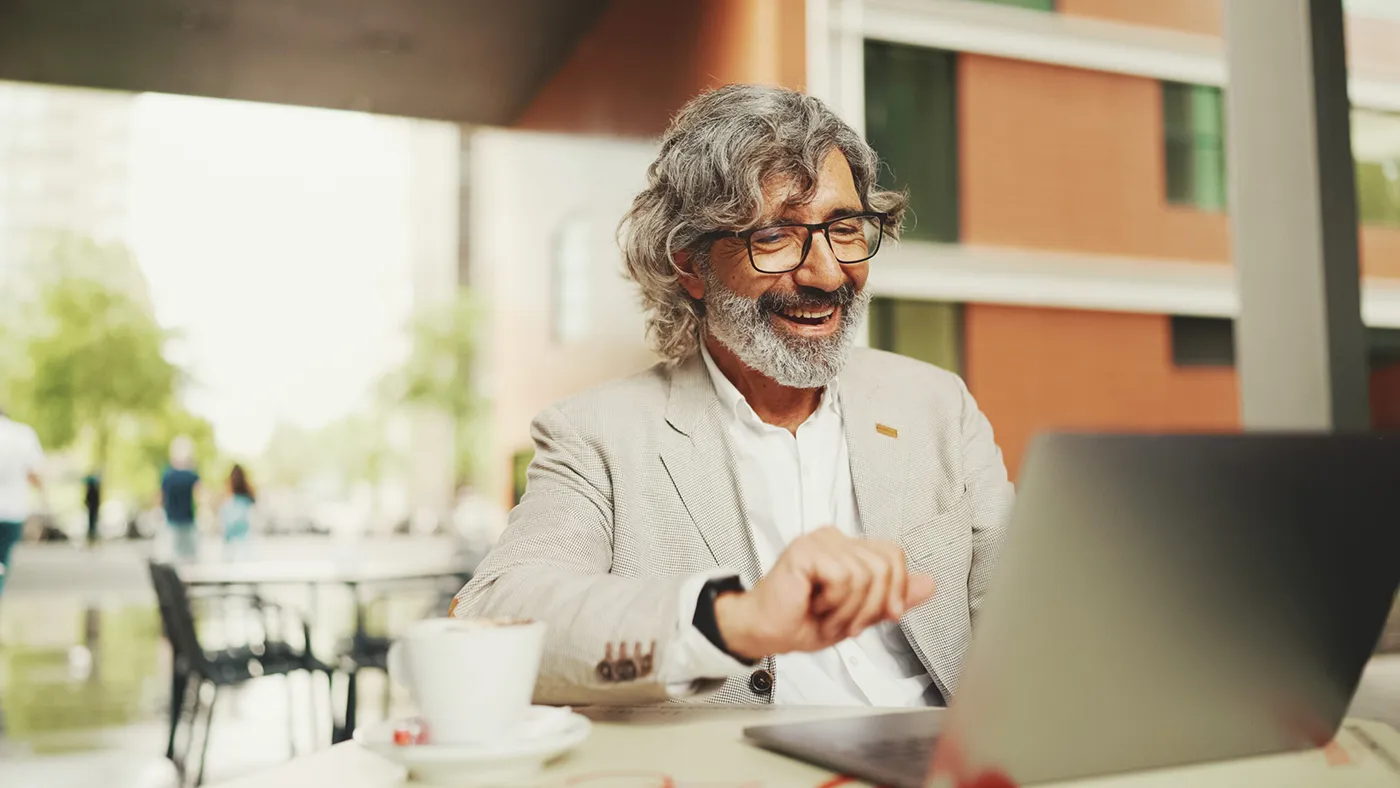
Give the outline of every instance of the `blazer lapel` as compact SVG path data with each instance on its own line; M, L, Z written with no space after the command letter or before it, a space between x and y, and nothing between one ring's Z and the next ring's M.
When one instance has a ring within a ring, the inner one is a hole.
M860 524L865 537L899 542L911 556L918 547L917 540L934 538L933 523L910 522L908 515L915 502L907 500L908 482L917 453L911 448L919 430L897 409L898 398L885 394L877 377L861 372L858 354L853 356L840 381L840 396ZM943 609L950 603L936 592L933 599L908 613L901 621L901 629L941 688L949 686L944 677L955 676L965 642L951 642L942 620L957 620L958 612ZM934 577L937 584L948 579Z
M725 424L726 415L698 352L673 370L666 419L671 428L663 441L661 459L687 510L719 566L736 570L749 587L759 581L760 569L736 475L736 463Z
M847 441L852 478L862 531L867 538L896 541L900 539L904 510L905 476L907 472L908 442L899 436L900 422L898 413L883 412L877 402L878 386L857 373L842 375L839 395Z

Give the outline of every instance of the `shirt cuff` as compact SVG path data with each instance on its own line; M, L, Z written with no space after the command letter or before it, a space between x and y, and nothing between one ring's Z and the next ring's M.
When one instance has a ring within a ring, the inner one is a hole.
M750 668L718 648L692 624L702 587L708 582L738 576L730 570L718 569L690 576L680 588L678 599L678 624L661 670L661 679L671 697L690 697L708 689L717 689L724 678L745 672Z

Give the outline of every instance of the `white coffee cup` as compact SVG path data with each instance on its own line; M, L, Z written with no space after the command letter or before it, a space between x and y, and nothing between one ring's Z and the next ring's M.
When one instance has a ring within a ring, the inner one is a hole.
M475 744L509 739L530 709L544 642L545 626L542 622L434 618L414 623L391 647L387 659L392 678L408 688L428 730L429 742L436 744Z

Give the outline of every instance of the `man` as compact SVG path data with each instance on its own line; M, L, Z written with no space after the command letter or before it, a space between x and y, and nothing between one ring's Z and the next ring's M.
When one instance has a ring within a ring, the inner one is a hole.
M198 537L195 519L195 500L200 478L194 467L194 448L192 440L186 436L179 436L172 441L169 454L170 464L161 475L161 503L173 540L175 558L191 560L197 555Z
M11 565L10 558L13 546L20 541L25 523L31 514L30 499L30 487L42 492L42 486L39 474L44 458L40 442L34 430L27 425L13 420L0 411L0 595L3 595L6 577Z
M853 347L870 299L863 286L884 238L897 236L906 198L876 186L877 155L817 99L773 87L731 86L695 98L675 118L625 223L622 244L628 274L639 285L654 344L667 361L635 377L603 386L548 409L532 425L536 451L527 490L500 542L456 600L457 617L536 618L550 625L536 697L546 703L623 703L681 700L898 706L946 703L955 691L971 629L996 556L1013 493L989 425L957 376L911 359Z

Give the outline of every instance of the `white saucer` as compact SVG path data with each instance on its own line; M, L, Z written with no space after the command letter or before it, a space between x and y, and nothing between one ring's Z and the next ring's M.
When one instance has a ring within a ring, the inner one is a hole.
M527 735L491 744L433 744L395 745L393 733L402 720L391 720L356 729L353 736L355 742L366 749L407 768L414 779L427 783L458 786L485 786L517 784L520 779L539 772L546 763L576 747L588 738L591 730L591 721L566 707L532 706L522 726Z

